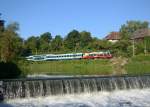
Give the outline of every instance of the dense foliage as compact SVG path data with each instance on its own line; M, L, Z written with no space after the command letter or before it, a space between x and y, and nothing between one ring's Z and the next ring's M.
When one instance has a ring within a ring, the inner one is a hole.
M84 51L97 50L97 46L100 47L105 47L102 42L104 42L96 38L92 38L92 36L90 32L84 31L80 32L76 30L73 30L67 34L63 39L61 36L62 35L56 35L53 39L50 34L49 37L47 35L47 38L51 38L52 39L42 39L43 36L42 35L38 37L32 36L28 38L25 42L24 46L26 51L33 53L31 54L52 53L57 53L74 52L80 52ZM99 43L95 44L96 41L101 43ZM107 42L106 40L105 42Z
M0 62L0 79L11 78L16 78L20 77L22 72L17 65L18 64L12 63L14 62L10 62L4 63L6 62Z
M19 28L17 23L13 23L11 24L10 24L6 27L4 31L0 32L0 57L1 61L5 62L9 62L13 60L19 55L22 54L20 53L22 49L22 45L23 41L22 40L19 36L17 32L17 31Z
M62 35L56 35L53 39L51 33L47 32L42 34L39 36L32 36L25 40L24 48L25 52L30 52L27 54L39 54L44 53L42 54L49 53L57 53L76 52L83 52L92 51L105 50L109 50L116 56L125 56L127 57L132 56L133 53L132 44L133 46L132 41L131 39L134 32L139 29L148 28L148 22L144 21L145 22L137 21L127 21L127 23L121 26L120 31L120 36L121 38L119 42L113 43L103 39L94 38L90 32L84 31L78 32L80 31L74 30L70 31L63 39L61 36ZM142 42L135 43L136 52L135 52L136 54L143 53L144 53L144 50L143 50L145 46L144 44L148 42L140 41ZM147 50L149 45L147 43Z
M132 41L131 39L132 35L136 30L144 28L148 28L148 22L144 21L145 22L137 21L127 21L127 23L121 26L120 31L121 40L115 43L112 43L106 40L93 37L91 33L86 31L82 31L80 32L76 30L73 30L68 33L63 39L61 35L52 36L50 32L45 32L38 36L31 36L25 40L22 39L17 32L20 26L16 23L12 23L5 27L5 30L1 31L0 32L0 60L4 62L8 62L13 60L17 58L19 56L27 56L31 54L37 54L56 53L77 52L97 51L100 50L111 50L111 51L114 55L121 56L131 56L132 54ZM135 48L136 54L143 53L146 48L148 52L149 51L150 41L149 43L150 40L147 36L144 40L139 42L135 43Z
M115 51L117 48L117 52L118 51L120 55L127 56L128 56L128 57L133 55L136 54L144 53L144 51L142 51L142 48L144 47L138 47L143 45L142 44L144 43L143 39L142 41L134 41L135 43L133 44L133 39L132 41L133 35L133 33L137 30L141 29L148 28L148 25L149 23L145 21L144 22L138 21L127 21L127 23L122 25L120 29L120 34L121 38L120 41L115 44L114 45ZM133 51L133 46L134 44L134 49ZM138 51L139 50L141 51Z

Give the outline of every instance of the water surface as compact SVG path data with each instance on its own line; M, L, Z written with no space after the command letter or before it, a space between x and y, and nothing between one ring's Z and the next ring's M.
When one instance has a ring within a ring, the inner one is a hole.
M99 92L86 93L76 94L69 94L53 96L46 96L34 98L13 99L8 100L3 103L0 104L0 107L150 107L150 89L148 88L146 89L139 89L121 90L117 90L110 92L103 91Z

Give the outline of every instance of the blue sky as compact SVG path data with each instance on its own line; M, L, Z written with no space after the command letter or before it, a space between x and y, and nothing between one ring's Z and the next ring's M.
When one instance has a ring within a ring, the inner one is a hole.
M51 32L51 33L53 37L58 34L62 36L63 37L67 35L71 30L75 29L79 31L81 31L85 30L91 32L94 37L102 38L106 36L109 32L114 31L118 31L121 25L125 23L126 23L127 20L136 20L145 21L145 20L150 22L150 0L0 0L0 13L2 13L1 19L2 17L6 22L6 24L10 23L14 21L18 22L20 25L20 29L19 34L20 32L21 37L25 38L25 39L32 35L37 36L45 32Z

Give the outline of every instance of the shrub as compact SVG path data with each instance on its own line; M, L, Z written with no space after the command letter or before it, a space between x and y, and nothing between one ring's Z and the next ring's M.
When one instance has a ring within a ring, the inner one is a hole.
M5 62L0 62L0 71L1 69L0 75L0 79L4 79L17 78L21 75L21 71L15 63L11 62L3 63Z

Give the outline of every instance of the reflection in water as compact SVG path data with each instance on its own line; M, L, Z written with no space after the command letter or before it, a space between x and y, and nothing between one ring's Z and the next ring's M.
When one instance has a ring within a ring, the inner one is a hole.
M130 89L132 90L127 90L117 91L107 92L103 91L101 92L85 93L75 94L67 95L69 94L63 95L53 96L41 97L34 98L16 99L6 100L7 105L2 107L150 107L150 98L149 100L150 93L150 89ZM9 106L10 105L12 106ZM0 106L1 107L1 105Z

